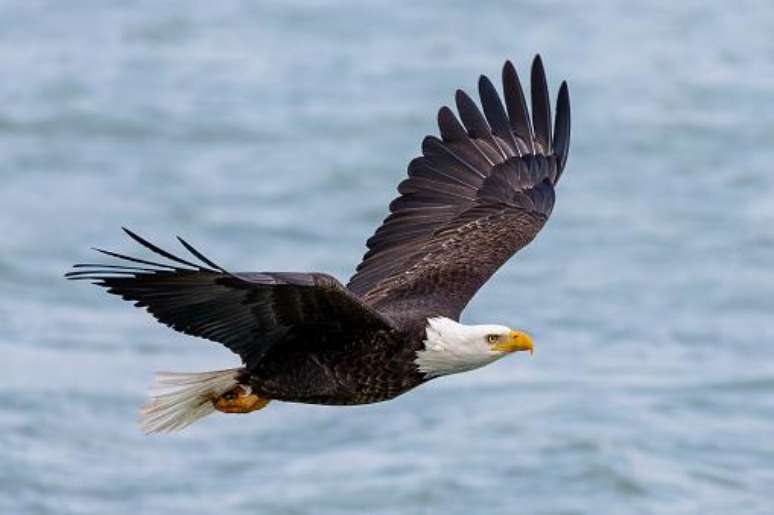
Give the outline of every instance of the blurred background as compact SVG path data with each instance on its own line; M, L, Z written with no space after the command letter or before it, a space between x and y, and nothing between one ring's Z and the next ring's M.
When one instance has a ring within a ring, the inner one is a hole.
M405 514L774 513L774 171L774 9L769 1L514 2L278 1L161 2L156 1L0 1L0 512L6 514L268 513L277 514ZM143 255L120 231L122 224L171 249L178 233L231 270L327 271L347 280L425 134L435 133L436 108L452 102L456 87L473 92L481 72L497 78L504 59L512 58L526 78L531 57L539 51L544 59L553 96L563 78L570 83L574 122L570 157L548 228L481 291L462 318L467 323L497 322L531 331L538 347L532 360L519 355L472 373L441 379L388 403L347 409L275 403L261 413L243 417L213 416L178 435L145 437L134 422L154 370L198 371L236 366L237 358L218 345L175 334L129 304L85 284L66 283L62 276L73 262L94 262L93 246Z

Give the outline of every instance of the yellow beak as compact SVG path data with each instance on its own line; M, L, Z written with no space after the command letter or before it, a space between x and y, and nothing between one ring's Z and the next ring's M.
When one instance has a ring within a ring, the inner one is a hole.
M517 331L511 331L509 334L507 339L501 342L496 343L492 348L497 351L506 352L529 351L530 355L533 353L533 342L530 336L523 332Z

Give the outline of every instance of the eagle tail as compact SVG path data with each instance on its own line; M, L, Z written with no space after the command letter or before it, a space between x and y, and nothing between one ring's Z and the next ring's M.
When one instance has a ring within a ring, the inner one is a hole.
M235 368L226 370L192 373L158 372L151 387L151 400L140 410L140 425L144 433L171 432L180 430L219 409L218 404L223 395L238 389L241 394L247 387L239 384L238 378L243 369Z

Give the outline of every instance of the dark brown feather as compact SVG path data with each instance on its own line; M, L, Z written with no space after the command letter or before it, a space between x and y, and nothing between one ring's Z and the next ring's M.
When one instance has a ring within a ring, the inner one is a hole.
M535 152L533 144L534 136L529 112L522 87L515 67L510 61L506 61L502 71L502 76L504 95L510 124L517 139L522 154L531 153Z
M544 68L539 54L533 61L531 76L531 94L533 125L535 140L539 145L538 153L547 154L551 152L551 112L550 100Z
M506 154L509 156L519 155L517 144L508 119L498 94L494 86L488 78L482 75L479 80L479 93L486 118L491 126L493 134L499 137L504 144L499 145L501 149L506 150Z
M558 181L565 166L569 150L571 128L570 103L567 82L562 82L558 94L556 111L555 132L553 146L553 151L558 160L556 182Z

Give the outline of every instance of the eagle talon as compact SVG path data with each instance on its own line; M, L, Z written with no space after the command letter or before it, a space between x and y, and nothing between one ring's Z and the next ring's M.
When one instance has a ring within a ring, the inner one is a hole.
M252 392L250 388L242 385L237 386L212 400L212 403L216 410L226 413L247 413L258 410L264 407L268 404L269 400L260 397Z

